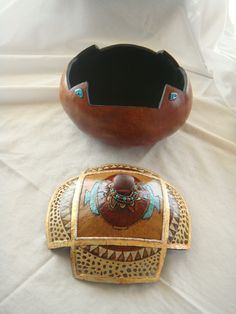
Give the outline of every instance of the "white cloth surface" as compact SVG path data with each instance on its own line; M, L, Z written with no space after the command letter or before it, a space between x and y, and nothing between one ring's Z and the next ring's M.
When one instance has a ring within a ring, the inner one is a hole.
M235 248L236 230L236 133L235 128L236 66L234 5L233 1L218 1L216 7L214 1L152 1L48 1L42 0L34 1L0 0L0 7L0 165L0 197L1 211L0 228L1 232L0 251L0 313L41 313L115 313L160 313L236 313L236 252ZM67 249L52 251L47 250L44 226L48 202L55 188L65 180L78 174L87 167L113 162L123 162L152 169L172 184L184 195L192 217L192 248L188 251L168 251L160 282L153 284L146 284L122 286L84 282L74 279L71 271L69 253ZM122 42L140 44L156 50L166 49L186 68L193 86L194 99L192 112L186 124L175 134L151 147L119 148L105 145L79 131L65 114L58 100L58 86L61 73L70 59L82 49L94 43L102 46Z

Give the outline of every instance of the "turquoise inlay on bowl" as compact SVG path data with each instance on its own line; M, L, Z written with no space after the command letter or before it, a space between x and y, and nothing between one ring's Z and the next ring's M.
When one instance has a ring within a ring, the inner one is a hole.
M177 93L175 92L171 92L168 97L169 100L172 101L176 100L177 96Z
M78 88L74 90L75 95L80 96L78 97L83 98L83 90L80 88Z

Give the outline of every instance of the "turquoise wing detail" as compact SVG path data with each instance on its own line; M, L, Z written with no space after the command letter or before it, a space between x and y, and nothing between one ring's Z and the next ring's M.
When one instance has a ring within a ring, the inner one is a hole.
M85 197L84 202L86 206L90 201L91 196L91 192L87 191L85 193Z
M160 213L160 201L159 197L154 195L153 191L150 185L147 184L143 186L146 191L148 192L147 199L151 200L150 201L150 203L147 209L144 214L143 219L147 219L151 217L153 213L154 208L155 209Z
M98 215L100 214L96 204L96 200L99 186L100 185L100 181L99 181L95 183L92 188L91 191L86 191L84 201L85 205L89 204L91 212L96 215Z

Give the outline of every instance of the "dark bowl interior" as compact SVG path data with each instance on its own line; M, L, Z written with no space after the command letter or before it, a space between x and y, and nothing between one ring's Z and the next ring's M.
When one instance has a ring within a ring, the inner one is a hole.
M165 51L155 52L149 49L140 46L123 44L111 46L100 49L95 45L88 48L75 57L70 63L67 70L67 81L69 89L83 82L88 82L88 91L89 101L91 105L111 105L126 106L159 107L166 83L181 90L185 90L186 86L186 76L185 72L172 57Z

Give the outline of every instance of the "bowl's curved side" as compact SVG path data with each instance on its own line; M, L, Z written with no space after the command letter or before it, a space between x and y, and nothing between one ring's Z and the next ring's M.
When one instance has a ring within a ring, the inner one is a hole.
M99 139L108 144L126 146L151 145L170 135L179 129L184 123L188 117L192 106L192 91L190 83L188 79L186 91L182 91L169 85L165 86L161 102L158 108L118 106L112 106L90 105L87 89L88 83L84 82L76 86L69 90L66 82L65 73L62 76L60 86L60 100L65 111L76 125L83 131ZM83 97L77 96L74 92L76 88L81 88L83 92ZM177 98L170 100L170 93L175 93Z

